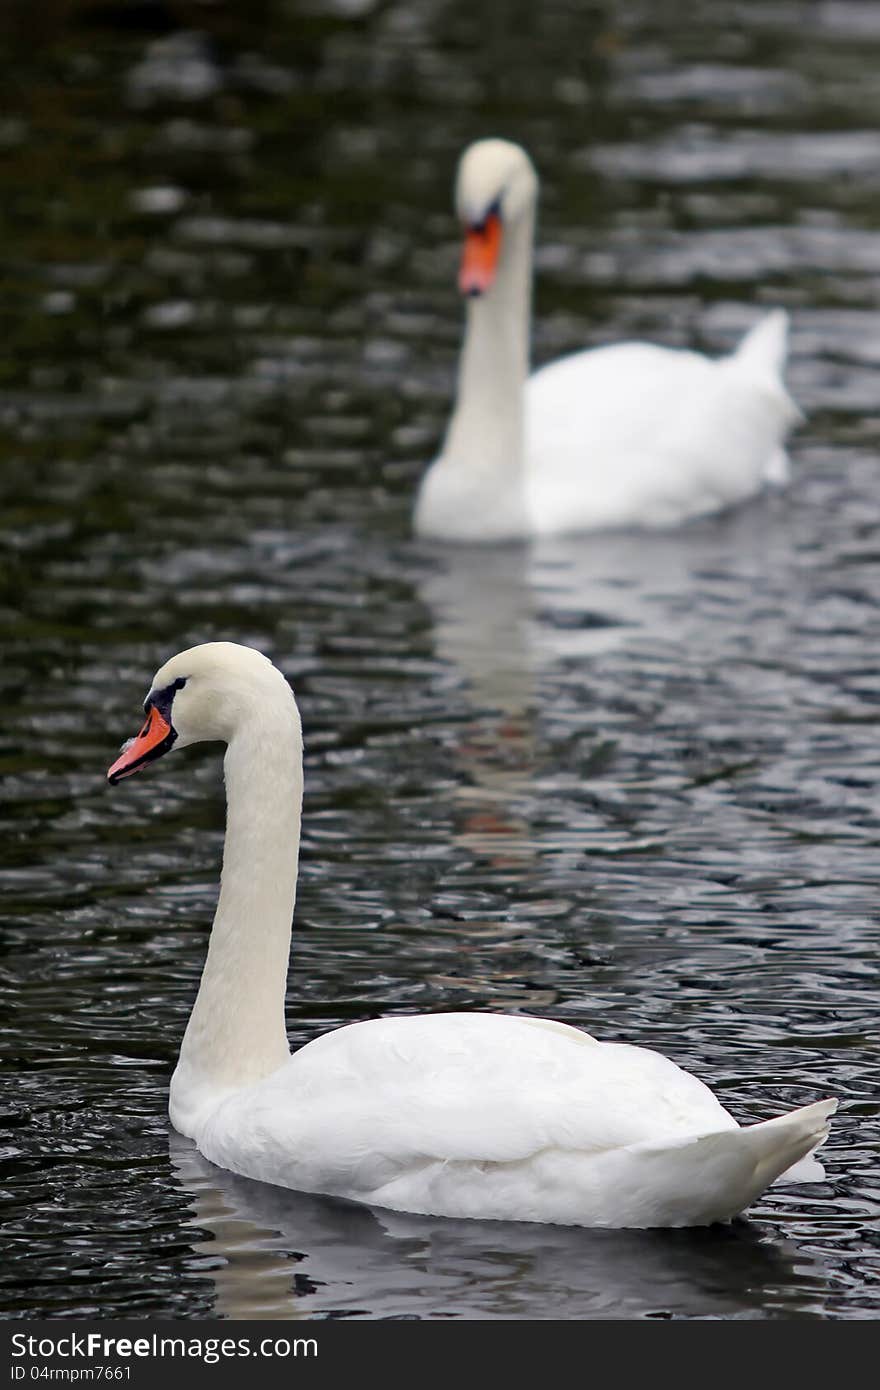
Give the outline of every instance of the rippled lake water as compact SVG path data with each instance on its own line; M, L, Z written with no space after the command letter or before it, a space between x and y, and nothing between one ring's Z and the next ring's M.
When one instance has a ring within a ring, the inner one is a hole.
M694 0L679 22L654 4L513 3L495 20L465 0L327 0L205 9L200 33L186 4L59 4L3 11L3 340L0 350L0 478L3 490L3 1062L6 1075L4 1306L8 1316L875 1318L878 1314L878 978L880 639L880 20L875 6ZM167 1127L167 1085L203 961L218 872L224 814L217 749L188 752L112 792L104 775L158 665L177 649L218 636L260 645L293 679L306 728L306 806L288 1019L295 1045L343 1022L386 1014L466 1008L537 1012L663 1051L705 1079L742 1122L835 1093L842 1103L825 1152L826 1184L772 1190L733 1227L687 1232L597 1232L410 1218L264 1187L216 1170ZM449 409L461 323L450 185L460 147L490 132L522 140L542 171L534 359L634 335L721 352L769 305L792 313L791 388L808 418L795 437L790 491L670 536L605 537L475 552L416 543L408 522L415 481L437 447Z

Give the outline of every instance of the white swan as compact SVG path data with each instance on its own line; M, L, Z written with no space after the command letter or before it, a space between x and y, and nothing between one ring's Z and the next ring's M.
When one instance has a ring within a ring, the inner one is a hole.
M298 710L285 678L254 649L223 642L198 646L176 656L160 669L145 702L146 722L107 773L114 783L172 748L208 739L226 742L227 830L220 894L201 982L171 1084L170 1113L173 1124L213 1163L242 1175L302 1191L326 1193L411 1213L602 1226L682 1226L731 1219L781 1174L798 1181L822 1176L821 1166L806 1157L825 1139L832 1099L741 1129L702 1083L656 1052L617 1043L601 1043L575 1028L546 1019L478 1013L394 1017L343 1026L290 1054L285 1028L284 1004L296 880L302 792L302 740Z
M456 182L456 207L466 233L459 285L469 301L456 404L441 454L422 479L414 512L418 533L443 540L478 542L619 528L666 528L743 501L770 483L785 483L789 469L783 441L799 414L781 380L786 355L787 315L777 310L764 317L731 355L714 361L698 353L633 342L579 352L547 365L528 378L531 271L537 176L525 150L505 140L489 139L472 144L462 155Z

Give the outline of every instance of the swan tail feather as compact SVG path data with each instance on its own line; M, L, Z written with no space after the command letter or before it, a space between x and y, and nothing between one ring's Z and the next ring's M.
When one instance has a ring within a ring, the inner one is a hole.
M782 445L787 432L804 421L804 415L787 390L784 375L788 352L789 317L786 311L777 309L765 315L745 336L736 349L726 360L726 364L740 379L760 388L766 399L773 400L779 446L770 453L764 464L763 482L783 487L789 479L789 462Z
M733 355L739 364L757 372L774 376L781 376L787 362L789 318L786 310L776 309L763 317L744 337Z
M665 1225L699 1225L730 1220L743 1211L775 1181L816 1181L825 1176L820 1164L810 1157L828 1136L828 1119L837 1107L837 1100L828 1099L764 1122L665 1144L643 1144L630 1151L663 1171L644 1175L647 1180L653 1177L655 1200L664 1186Z

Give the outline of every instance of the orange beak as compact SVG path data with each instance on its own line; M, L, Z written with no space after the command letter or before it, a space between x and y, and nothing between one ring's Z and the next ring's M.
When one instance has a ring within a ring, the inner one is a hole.
M124 778L131 775L148 762L157 758L170 749L177 737L176 731L154 705L148 708L146 721L137 736L123 745L120 756L109 769L107 775L108 781L114 785Z
M466 231L458 282L461 293L468 296L475 296L486 292L494 281L501 248L502 230L501 217L492 211L480 226L469 226Z

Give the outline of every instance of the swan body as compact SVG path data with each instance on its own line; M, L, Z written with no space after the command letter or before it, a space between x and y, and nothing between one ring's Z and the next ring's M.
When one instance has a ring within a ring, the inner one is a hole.
M787 352L787 315L778 309L762 318L732 354L715 360L694 352L635 342L587 350L562 358L527 376L532 244L537 178L525 152L509 142L488 139L471 146L462 157L457 182L457 207L467 231L460 283L469 300L456 403L441 455L423 477L415 508L415 529L421 534L443 540L478 542L623 528L668 528L741 502L789 476L783 441L799 415L781 380Z
M296 878L302 787L302 741L295 699L280 672L254 649L214 642L182 653L161 668L146 699L147 721L107 774L114 783L165 751L204 738L226 740L227 830L220 894L202 979L171 1085L170 1119L210 1161L238 1174L302 1191L330 1194L409 1213L596 1226L682 1226L731 1219L778 1177L807 1181L824 1175L810 1154L824 1140L835 1101L826 1100L742 1129L702 1083L656 1051L599 1041L578 1029L547 1019L476 1013L392 1017L347 1025L319 1037L291 1055L285 1033L284 1000Z

